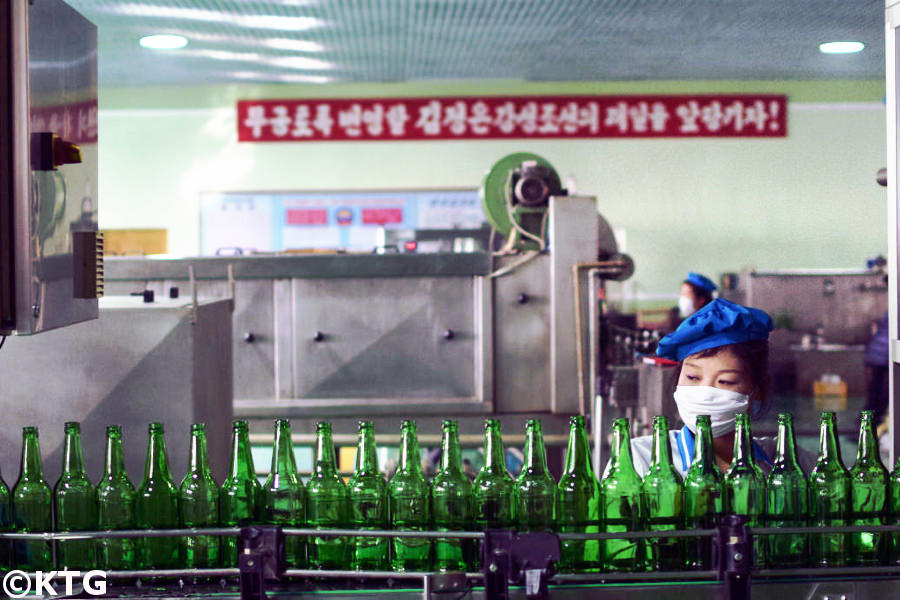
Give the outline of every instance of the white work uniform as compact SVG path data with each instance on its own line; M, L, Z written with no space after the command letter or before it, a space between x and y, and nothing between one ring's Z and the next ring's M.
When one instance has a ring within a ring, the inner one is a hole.
M669 436L674 466L684 479L693 460L694 452L694 434L684 425L681 430L669 430ZM631 444L633 463L636 471L643 478L650 466L652 447L652 435L632 438ZM756 462L764 474L768 474L773 465L771 456L774 456L774 440L770 438L753 438L753 451Z

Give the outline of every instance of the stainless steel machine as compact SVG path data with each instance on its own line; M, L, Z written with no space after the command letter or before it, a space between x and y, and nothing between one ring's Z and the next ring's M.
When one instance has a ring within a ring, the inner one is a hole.
M0 334L30 334L96 318L98 313L97 296L102 294L102 249L97 232L97 28L61 0L3 0L0 4L0 81L5 92L0 96Z

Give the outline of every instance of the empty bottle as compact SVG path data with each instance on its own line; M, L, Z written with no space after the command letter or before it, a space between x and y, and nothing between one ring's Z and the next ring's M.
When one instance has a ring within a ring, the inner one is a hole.
M900 524L900 454L898 454L893 470L890 475L889 480L889 500L890 524L895 525ZM892 565L900 565L900 532L894 532L890 534L889 553L889 560Z
M12 512L15 531L22 533L39 533L52 531L51 513L51 490L43 476L37 427L29 426L23 428L23 443L20 476L12 491ZM15 566L22 571L52 570L53 564L50 542L42 541L16 541L14 545Z
M641 494L642 482L633 465L627 419L619 418L613 422L613 439L608 472L600 482L600 516L601 530L607 533L629 532L643 530L645 517ZM644 569L645 551L645 540L617 539L605 539L601 545L602 564L605 570L616 571L638 571Z
M599 485L591 465L589 445L583 416L578 415L570 418L570 432L564 470L557 487L557 524L560 533L599 533L600 515L600 494ZM561 540L561 556L558 566L560 571L573 572L597 572L600 567L600 540Z
M117 425L107 426L107 438L104 475L98 485L98 529L103 530L127 530L135 528L135 489L127 475L124 464L121 427ZM106 570L129 570L136 568L137 556L137 540L130 538L100 538L97 542L99 568Z
M526 423L526 436L524 452L524 461L521 472L516 480L516 491L518 526L518 531L548 531L553 529L555 521L556 482L548 471L541 421L530 418Z
M258 523L262 498L262 489L256 476L250 445L247 422L241 420L233 422L229 471L218 496L220 524L224 527L240 527ZM221 562L223 567L238 567L239 538L235 536L223 536L221 540Z
M851 490L851 525L857 526L884 525L887 510L888 474L880 459L873 411L862 411L856 465L850 470ZM856 563L863 566L879 565L886 560L887 540L884 533L870 531L851 533L853 557Z
M683 496L684 492L683 480L673 464L669 434L668 419L664 416L655 416L653 424L653 434L650 465L641 485L641 491L646 511L647 525L648 530L658 532L682 529L684 520ZM647 550L649 570L680 570L685 565L682 538L657 537L650 540Z
M135 526L140 529L173 529L178 527L178 491L171 478L167 456L163 425L159 423L151 423L149 427L149 436L144 478L137 491L135 503ZM139 566L145 569L171 569L180 567L179 552L180 541L175 537L156 537L139 540Z
M11 532L13 527L12 518L12 512L10 492L4 480L0 476L0 531L5 532ZM7 571L12 568L12 544L7 540L0 540L0 571Z
M180 486L178 494L178 502L181 528L202 528L217 527L219 523L218 510L219 489L211 473L207 451L206 428L203 423L196 423L191 425L191 440L189 469ZM218 536L186 536L181 539L183 563L185 568L213 568L219 565L220 550Z
M404 531L425 531L431 528L431 517L429 504L430 490L421 468L415 421L403 420L401 427L401 442L399 466L389 484L389 516L392 529ZM392 550L391 563L394 571L426 571L430 569L431 539L409 537L411 538L392 538Z
M514 529L516 524L515 506L516 508L515 482L506 469L501 432L501 425L499 419L486 419L484 438L484 463L473 484L475 526L480 529Z
M766 482L766 526L771 527L803 527L807 525L808 501L807 480L797 461L795 437L793 431L791 414L781 413L778 417L778 431L776 445L776 457ZM771 535L767 541L768 556L767 560L770 567L802 567L806 562L808 550L808 534L790 534L788 535Z
M717 465L712 445L711 422L709 415L699 415L696 421L695 448L693 461L684 480L685 492L685 524L687 529L711 529L716 527L724 506L723 477ZM712 569L712 537L698 537L687 540L687 555L689 568L700 570Z
M819 455L816 463L810 474L808 490L809 496L810 526L823 528L846 526L851 513L851 483L849 474L842 462L835 429L835 412L823 412L821 418ZM850 547L849 535L845 533L817 533L810 536L811 561L816 566L846 566Z
M437 531L467 531L473 529L473 493L472 486L462 470L461 455L458 437L458 426L456 421L446 419L442 424L442 449L440 469L433 479L431 489L431 498L434 526ZM467 571L472 565L474 551L472 541L450 538L437 538L434 543L434 569L441 571Z
M277 419L275 423L275 432L271 470L263 486L263 501L261 507L261 519L264 523L286 527L304 527L306 523L305 506L305 489L297 472L291 434L290 422L286 419ZM285 536L285 560L288 568L303 568L306 563L306 541L300 536Z
M318 422L316 429L316 453L313 473L307 485L306 512L308 527L318 529L342 529L348 526L347 512L349 499L346 486L337 469L331 426L328 422ZM317 569L344 570L348 568L347 539L343 537L311 537L308 541L308 559L310 568Z
M387 528L388 521L387 492L387 483L379 469L372 421L360 421L358 428L358 444L355 471L348 484L349 498L349 523L351 528L362 530L382 530ZM352 541L350 567L356 570L383 570L387 568L388 538L356 537Z
M754 459L749 417L747 413L736 414L736 426L734 444L733 460L724 477L726 512L746 517L745 525L752 528L760 526L765 512L765 479ZM754 535L753 544L753 567L760 568L764 565L764 542Z
M95 531L98 526L98 508L97 491L86 475L83 459L79 423L68 421L65 425L65 435L63 445L62 473L54 489L54 498L56 525L56 530L60 532L85 531ZM58 540L57 545L57 568L86 571L96 567L95 540L88 540Z

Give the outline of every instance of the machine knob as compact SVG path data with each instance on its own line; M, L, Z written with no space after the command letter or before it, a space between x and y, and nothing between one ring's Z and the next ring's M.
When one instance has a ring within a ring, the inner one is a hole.
M253 332L248 332L244 334L243 338L244 342L249 343L254 343L256 340L256 336Z
M443 338L446 340L452 340L455 336L455 332L451 329L446 329L443 333Z
M520 293L517 297L517 302L520 304L525 304L529 302L530 298L527 294L523 293Z
M313 341L317 342L321 342L325 339L325 335L320 331L316 331L313 337Z

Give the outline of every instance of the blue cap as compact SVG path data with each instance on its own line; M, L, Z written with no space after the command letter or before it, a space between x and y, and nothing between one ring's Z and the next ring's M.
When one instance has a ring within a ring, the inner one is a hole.
M687 357L700 351L736 343L757 340L767 340L773 327L773 320L765 311L740 305L721 298L717 298L688 317L676 330L659 341L656 355L673 360L682 361Z
M687 279L685 281L710 292L716 291L717 287L712 280L701 274L693 272L689 272Z

